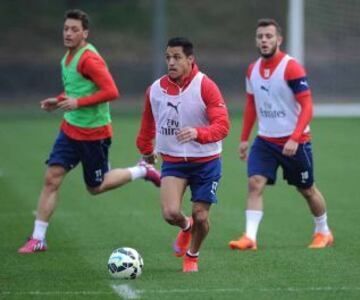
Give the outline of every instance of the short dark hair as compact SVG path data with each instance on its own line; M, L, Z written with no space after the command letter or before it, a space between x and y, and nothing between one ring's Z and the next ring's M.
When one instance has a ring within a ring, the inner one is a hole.
M89 21L90 23L89 17L87 13L79 9L71 9L65 12L64 20L69 19L71 19L80 20L82 24L83 29L88 30L89 28Z
M279 24L276 20L269 18L262 18L264 19L259 19L257 23L257 27L256 28L262 27L266 27L271 25L275 26L277 33L280 36L282 36L282 30Z
M189 56L194 54L194 49L193 45L187 38L181 37L175 37L168 40L167 47L182 47L183 51L186 56Z

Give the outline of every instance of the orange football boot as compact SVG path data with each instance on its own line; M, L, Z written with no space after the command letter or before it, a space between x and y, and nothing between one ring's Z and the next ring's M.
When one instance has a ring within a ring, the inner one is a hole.
M198 272L198 257L193 257L186 255L184 256L183 265L183 272Z
M331 232L330 232L327 234L322 233L318 232L319 233L315 233L312 241L308 248L317 249L328 247L332 246L334 242L334 238Z
M180 230L178 234L175 242L173 246L175 256L180 257L184 256L189 246L191 239L192 235L191 231L193 223L193 219L190 217L188 218L187 218L190 223L190 228L187 230L186 231Z
M240 240L234 240L229 242L229 247L234 250L234 249L243 250L257 250L257 243L249 238L244 234L238 239Z

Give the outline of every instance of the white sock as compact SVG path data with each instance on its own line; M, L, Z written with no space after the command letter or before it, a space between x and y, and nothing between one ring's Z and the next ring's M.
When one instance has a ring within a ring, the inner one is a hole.
M325 212L323 215L318 217L314 217L315 225L315 233L322 233L327 234L331 231L330 230L327 223L327 215Z
M47 228L49 224L50 223L39 220L35 220L34 229L32 236L32 238L39 240L45 240L45 236L46 234Z
M263 216L263 211L250 210L246 210L246 236L251 239L251 240L256 241L256 239L258 228Z
M193 253L189 250L187 250L186 254L191 257L198 257L199 255L199 251L195 253Z
M130 171L132 180L135 180L139 178L144 178L146 174L146 168L143 166L134 166L127 169Z
M181 229L184 231L188 231L190 229L191 225L190 221L187 217L186 219L187 221L187 225L183 228Z

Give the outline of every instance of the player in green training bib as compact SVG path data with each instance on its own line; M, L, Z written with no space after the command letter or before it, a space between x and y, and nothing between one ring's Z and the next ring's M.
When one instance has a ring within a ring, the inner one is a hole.
M54 212L57 202L59 189L67 173L81 163L83 171L83 177L88 191L92 194L98 194L118 187L139 178L143 178L150 181L160 187L160 174L152 165L142 161L130 168L109 169L108 155L111 143L112 131L109 103L119 97L119 92L105 62L93 45L87 42L89 31L89 19L87 14L80 10L71 10L66 12L63 30L64 45L67 51L61 62L62 78L64 90L59 96L41 101L41 108L49 112L59 109L64 111L64 117L60 127L60 131L47 161L48 167L46 171L43 187L40 195L33 233L28 241L17 252L22 253L30 253L48 250L45 238L50 218Z

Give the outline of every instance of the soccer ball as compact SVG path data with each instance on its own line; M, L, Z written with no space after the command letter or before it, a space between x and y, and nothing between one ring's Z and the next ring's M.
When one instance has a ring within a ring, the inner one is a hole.
M130 279L134 279L140 276L144 265L143 260L139 253L135 249L127 247L123 247L117 249L113 251L109 258L108 263L108 269L110 274L113 278Z

